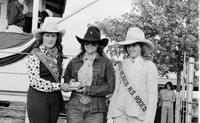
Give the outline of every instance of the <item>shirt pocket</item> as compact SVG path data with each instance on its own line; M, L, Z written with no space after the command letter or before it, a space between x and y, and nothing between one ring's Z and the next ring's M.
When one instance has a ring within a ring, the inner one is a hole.
M103 81L104 79L104 74L102 69L95 69L93 70L94 72L94 78L97 78L97 81Z
M78 70L74 70L73 72L72 70L72 74L71 79L75 79L77 82L78 78Z

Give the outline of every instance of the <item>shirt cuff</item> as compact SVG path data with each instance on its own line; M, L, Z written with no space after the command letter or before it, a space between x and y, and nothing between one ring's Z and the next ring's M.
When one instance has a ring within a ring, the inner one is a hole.
M61 83L52 83L53 89L54 90L60 90L61 86Z

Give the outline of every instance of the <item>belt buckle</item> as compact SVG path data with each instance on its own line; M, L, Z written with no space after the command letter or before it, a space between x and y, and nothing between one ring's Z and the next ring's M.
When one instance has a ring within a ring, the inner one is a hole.
M89 97L87 96L81 96L80 101L82 104L87 104L91 101Z

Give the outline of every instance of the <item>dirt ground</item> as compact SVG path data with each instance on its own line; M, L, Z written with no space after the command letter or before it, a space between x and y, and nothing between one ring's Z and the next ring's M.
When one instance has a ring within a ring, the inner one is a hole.
M10 103L6 103L6 105L1 103L3 105L0 105L0 123L24 123L25 121L25 115L26 107L25 103L21 102L8 102Z

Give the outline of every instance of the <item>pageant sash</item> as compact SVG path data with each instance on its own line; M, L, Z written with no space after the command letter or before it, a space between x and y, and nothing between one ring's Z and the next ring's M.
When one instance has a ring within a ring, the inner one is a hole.
M147 109L147 107L142 98L136 89L135 86L131 85L128 81L123 70L122 69L122 64L121 62L118 66L118 71L119 69L121 79L123 83L125 89L128 94L133 102L135 102L144 113Z
M60 82L58 78L59 78L59 73L58 66L57 65L53 59L53 58L50 57L45 55L45 54L40 51L40 49L36 48L32 51L33 54L37 56L37 57L48 69L49 70L56 81L57 83L61 83Z

